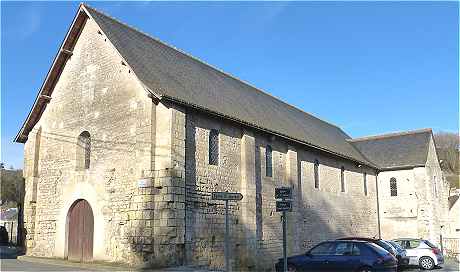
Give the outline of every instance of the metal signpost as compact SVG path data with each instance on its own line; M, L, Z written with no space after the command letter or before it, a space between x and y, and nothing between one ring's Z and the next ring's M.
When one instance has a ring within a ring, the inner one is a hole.
M231 201L238 201L242 200L243 196L241 193L218 192L217 192L213 192L211 196L212 200L221 200L225 201L225 246L224 250L225 254L225 271L230 271L230 264L229 262L230 258L229 253L230 255L229 242L229 229L228 208L228 202Z
M275 199L277 199L276 204L276 212L283 212L281 217L282 221L283 235L283 271L286 272L287 270L287 241L286 218L286 212L292 211L292 201L289 199L292 199L292 189L289 187L280 187L275 189ZM277 200L281 198L283 200Z

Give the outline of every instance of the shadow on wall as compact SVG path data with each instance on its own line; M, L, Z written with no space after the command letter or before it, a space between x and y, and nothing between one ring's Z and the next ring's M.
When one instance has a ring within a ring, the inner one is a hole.
M175 249L177 261L166 265L188 265L222 269L224 264L225 211L223 202L211 200L211 191L222 190L220 180L213 180L212 173L208 177L198 176L196 156L197 152L196 141L196 126L193 124L186 127L187 144L185 154L186 165L185 174L185 203L179 202L170 205L184 204L185 210L184 218L176 218L176 220L185 220L185 233L176 232L176 234L185 236L182 244L172 245ZM231 261L232 267L238 271L270 271L274 269L274 265L282 255L282 236L280 214L275 211L275 201L274 196L267 196L267 191L282 184L273 180L262 180L260 160L256 160L256 193L255 197L256 209L250 209L248 215L256 224L255 228L242 222L241 202L231 202L229 210L230 219ZM306 195L309 191L298 190L299 204L296 209L288 219L288 251L292 254L302 254L320 241L361 234L353 232L353 217L348 215L359 211L359 207L351 205L343 216L348 218L346 226L339 225L341 221L333 217L343 212L332 205L329 196L343 198L342 195L317 194L316 196ZM168 233L148 231L148 226L139 226L132 230L136 238L131 239L130 247L141 260L149 262L153 265L158 264L159 253L154 251L158 249L157 240L158 236L171 236L171 242L182 240ZM163 220L161 207L155 207L155 220ZM260 153L257 147L254 154L256 158L260 157ZM302 188L301 179L299 175L297 188ZM237 186L231 190L239 191L241 187ZM137 237L143 233L152 236ZM150 202L154 203L155 196L151 196ZM300 176L300 160L298 170ZM294 249L294 241L298 247ZM232 137L236 135L225 135Z
M222 268L224 264L224 202L211 200L211 192L219 188L219 182L211 178L197 179L195 126L186 126L186 136L188 140L185 152L186 168L184 173L174 173L178 187L186 188L183 192L174 192L178 195L184 194L185 201L174 199L168 201L162 206L158 206L159 189L166 193L170 188L136 188L132 199L137 199L141 201L130 200L128 218L108 223L114 229L110 235L118 236L113 241L120 255L115 257L116 261L148 264L152 267L156 267L187 264L217 268ZM230 207L231 252L233 267L239 270L251 270L255 271L272 270L275 264L282 255L282 236L280 214L275 211L275 199L262 194L263 188L273 188L281 184L261 182L261 161L256 159L256 193L255 197L256 209L249 211L249 217L255 218L256 227L245 225L241 219L241 204L233 201ZM331 220L333 215L337 213L337 208L331 205L330 201L318 195L314 198L299 189L298 195L300 204L288 221L289 251L295 253L303 253L312 246L321 241L351 235L350 229L335 225L338 220ZM155 230L154 225L164 219L167 225L171 221L176 227ZM158 256L176 258L168 263L158 261ZM270 218L263 218L262 207L272 209L268 212ZM298 249L293 249L293 240L300 244ZM260 150L256 148L255 158L260 158ZM302 188L301 179L299 175L297 188ZM297 234L291 233L295 228L299 229ZM184 233L179 230L182 225L185 229ZM300 160L297 170L300 174ZM313 200L316 205L308 205ZM239 191L239 186L233 190ZM203 179L208 183L202 184ZM163 253L160 249L167 249ZM119 146L120 142L113 145ZM181 154L173 154L174 157ZM132 193L126 190L126 194ZM129 145L133 143L123 143Z

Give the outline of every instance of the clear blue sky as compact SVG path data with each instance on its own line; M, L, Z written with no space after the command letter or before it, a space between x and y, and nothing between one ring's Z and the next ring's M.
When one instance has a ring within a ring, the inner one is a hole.
M458 3L402 2L350 2L238 3L234 2L214 3L141 3L88 2L94 7L185 51L323 119L339 126L353 137L429 127L437 131L458 131L459 120L458 57ZM22 167L22 144L13 144L12 140L24 121L78 7L78 2L1 2L1 160L16 167Z

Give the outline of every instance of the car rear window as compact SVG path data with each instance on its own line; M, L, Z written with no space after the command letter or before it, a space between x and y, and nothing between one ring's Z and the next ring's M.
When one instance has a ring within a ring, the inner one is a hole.
M428 245L429 247L433 248L437 248L436 245L432 244L430 241L426 240L424 240L424 243Z
M387 251L381 247L376 244L372 243L367 243L365 244L372 248L373 251L382 256L387 255L388 253L388 251Z
M393 253L394 250L391 247L391 246L384 241L383 240L379 240L375 242L375 243L386 250L391 253Z
M417 248L420 244L420 240L409 240L407 244L406 243L406 248L413 249L413 248Z
M396 250L401 251L404 249L400 246L401 245L393 241L388 241L388 243L390 243Z
M405 248L404 243L403 241L397 240L393 240L391 241L399 245L400 247L404 249Z
M330 255L334 253L335 251L335 244L331 242L327 242L320 244L315 247L312 249L311 249L309 253L313 255Z

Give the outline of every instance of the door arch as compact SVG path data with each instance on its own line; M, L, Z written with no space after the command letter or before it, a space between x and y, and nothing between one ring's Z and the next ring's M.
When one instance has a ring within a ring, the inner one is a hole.
M81 262L87 262L92 260L93 254L93 244L94 222L93 212L89 203L83 199L79 199L73 203L68 212L67 219L68 228L67 243L68 246L67 251L67 256L69 260Z

